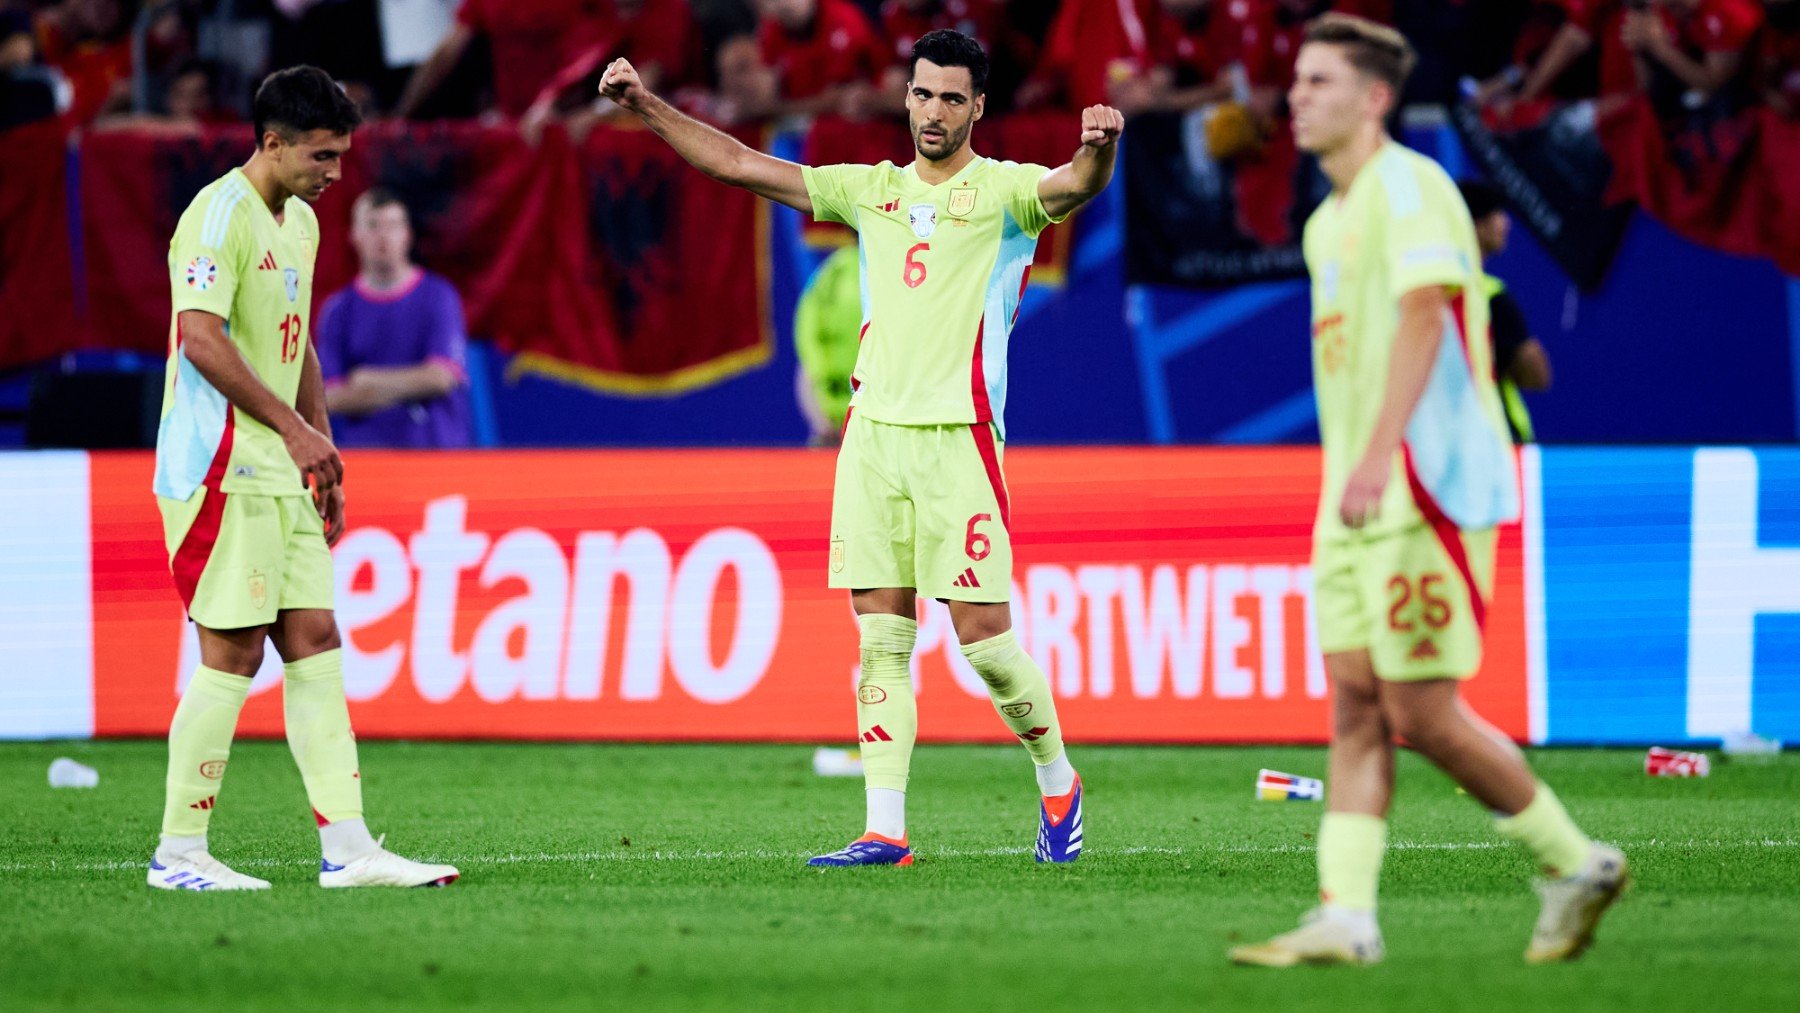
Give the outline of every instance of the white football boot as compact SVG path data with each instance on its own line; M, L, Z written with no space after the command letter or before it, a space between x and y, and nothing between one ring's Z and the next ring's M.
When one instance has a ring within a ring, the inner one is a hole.
M1322 906L1313 909L1304 916L1300 927L1261 943L1235 947L1228 953L1233 963L1276 968L1287 968L1302 964L1323 965L1371 965L1380 962L1386 954L1379 928L1372 913L1346 911Z
M166 854L158 850L148 868L147 883L150 887L167 890L266 890L271 887L269 882L234 871L212 856L203 847L176 854Z
M1552 880L1541 880L1533 884L1543 904L1524 958L1528 963L1546 963L1576 959L1591 945L1596 927L1604 914L1630 884L1629 866L1625 856L1615 847L1595 842L1581 870L1572 875Z
M319 884L326 888L381 887L445 887L459 878L460 872L451 865L420 863L395 854L382 847L384 836L376 841L375 850L340 867L322 859Z

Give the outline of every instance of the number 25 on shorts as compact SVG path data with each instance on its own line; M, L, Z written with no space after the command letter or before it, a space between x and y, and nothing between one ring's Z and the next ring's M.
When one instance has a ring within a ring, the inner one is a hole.
M1449 624L1453 615L1452 603L1441 592L1446 579L1442 574L1433 573L1420 576L1416 586L1416 593L1422 608L1420 617L1428 628L1441 629ZM1404 576L1396 575L1387 584L1392 599L1388 613L1388 627L1399 632L1412 632L1416 625L1405 613L1415 594L1415 585Z

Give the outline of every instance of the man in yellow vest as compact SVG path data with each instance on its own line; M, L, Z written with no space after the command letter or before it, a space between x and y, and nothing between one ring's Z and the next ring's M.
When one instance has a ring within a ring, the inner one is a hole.
M1551 364L1544 346L1533 334L1518 303L1501 279L1483 271L1482 280L1489 302L1494 371L1512 438L1516 444L1536 442L1535 433L1521 391L1540 391L1549 389L1552 377ZM1482 181L1463 181L1458 185L1471 214L1484 264L1505 250L1512 225L1499 189Z

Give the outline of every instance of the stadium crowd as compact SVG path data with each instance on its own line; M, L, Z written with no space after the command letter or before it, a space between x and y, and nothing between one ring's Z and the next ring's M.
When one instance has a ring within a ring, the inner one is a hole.
M594 82L609 55L630 56L653 86L676 95L685 109L724 123L832 113L859 121L897 110L911 41L932 28L955 27L984 40L996 60L989 101L994 110L1111 102L1129 113L1196 108L1223 101L1241 109L1241 129L1279 117L1300 25L1331 8L1395 24L1414 38L1433 40L1409 97L1416 103L1471 97L1503 117L1526 116L1552 102L1648 93L1663 106L1767 104L1787 116L1800 115L1800 0L467 0L0 0L0 126L60 115L72 126L181 126L231 120L244 114L250 88L270 68L310 61L339 76L371 116L411 118L509 117L534 132L556 118L577 132L615 111L592 101Z

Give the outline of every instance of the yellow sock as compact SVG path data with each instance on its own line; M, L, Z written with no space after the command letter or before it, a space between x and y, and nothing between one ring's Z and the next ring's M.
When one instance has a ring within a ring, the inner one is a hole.
M1383 818L1359 813L1327 812L1322 820L1318 836L1317 861L1322 902L1352 911L1373 912L1376 907L1379 876L1386 844L1387 824Z
M914 620L890 614L859 614L861 673L857 688L859 737L866 787L905 791L909 778L910 760L917 734L917 707L911 679L910 664L918 626Z
M162 834L173 837L201 837L206 833L227 764L238 718L251 684L251 678L221 672L201 666L196 669L180 701L172 721L169 736L169 755Z
M1056 760L1063 753L1064 745L1055 705L1048 682L1041 669L1019 645L1011 630L992 638L962 646L961 651L986 684L996 710L1011 731L1018 736L1036 763L1045 764Z
M1574 874L1581 869L1589 853L1591 841L1575 824L1549 786L1539 781L1533 800L1515 816L1496 818L1495 829L1501 835L1524 844L1551 874L1559 877Z
M361 788L355 741L350 724L341 671L341 651L333 649L285 665L284 712L286 736L316 816L323 824L362 817Z

